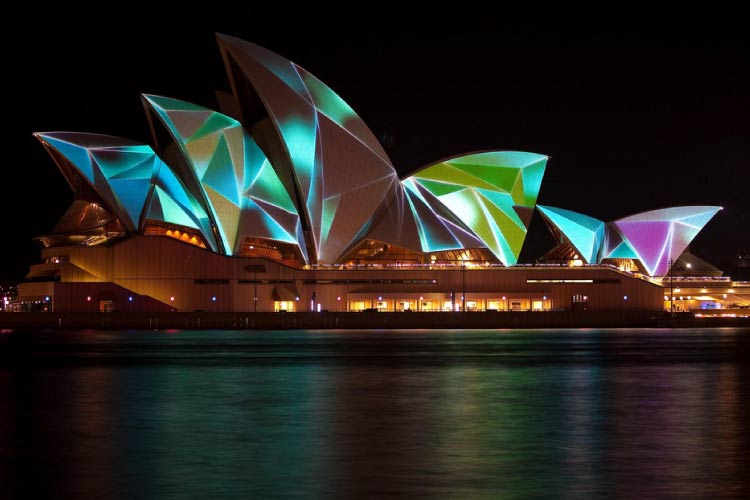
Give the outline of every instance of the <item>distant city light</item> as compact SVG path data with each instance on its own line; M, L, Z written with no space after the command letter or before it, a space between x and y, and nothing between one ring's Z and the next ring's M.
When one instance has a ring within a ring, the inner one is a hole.
M623 298L626 302L628 300L628 296L626 295L625 294Z
M216 296L212 296L211 300L214 302L217 300Z
M128 299L129 302L132 302L133 301L133 297L131 296L129 296Z

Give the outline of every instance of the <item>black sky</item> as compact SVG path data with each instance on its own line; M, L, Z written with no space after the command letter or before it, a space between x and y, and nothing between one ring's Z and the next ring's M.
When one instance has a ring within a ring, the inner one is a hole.
M148 128L139 97L141 92L167 95L215 108L213 89L229 89L213 33L222 32L260 44L300 64L333 88L356 110L382 142L401 175L442 157L480 149L522 150L551 155L538 201L609 220L645 210L685 204L725 206L693 243L692 251L719 265L750 245L750 52L739 22L710 27L610 24L598 30L585 21L578 24L522 20L478 13L420 23L413 20L356 15L348 25L315 14L293 17L252 11L222 13L217 10L180 23L161 16L149 19L130 14L96 24L69 16L53 24L29 14L26 40L15 40L9 58L14 91L4 94L12 115L3 143L8 152L0 190L4 206L1 279L21 279L39 252L30 239L51 229L73 199L66 183L31 132L61 130L99 132L148 142ZM521 259L530 262L553 244L537 215Z

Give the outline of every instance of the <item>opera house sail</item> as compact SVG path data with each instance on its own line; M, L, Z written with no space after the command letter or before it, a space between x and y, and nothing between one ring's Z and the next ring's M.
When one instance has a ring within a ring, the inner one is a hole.
M563 209L536 205L549 157L541 154L500 150L463 153L434 162L401 178L376 136L348 103L304 68L265 48L225 35L216 36L232 92L218 92L220 106L206 106L169 97L146 94L141 96L153 139L149 145L117 137L81 132L41 132L36 134L74 192L75 202L50 234L39 237L45 263L31 267L24 296L44 296L55 310L273 311L342 310L542 310L570 307L577 290L549 283L565 283L564 272L593 273L591 278L569 278L590 287L578 295L593 295L589 289L603 274L616 272L621 283L645 289L643 308L654 304L661 295L654 284L635 275L663 276L719 207L679 207L647 212L607 222ZM558 254L586 264L580 269L517 265L533 215L537 209L561 244ZM614 300L606 299L601 308L614 307ZM627 259L633 268L613 265Z

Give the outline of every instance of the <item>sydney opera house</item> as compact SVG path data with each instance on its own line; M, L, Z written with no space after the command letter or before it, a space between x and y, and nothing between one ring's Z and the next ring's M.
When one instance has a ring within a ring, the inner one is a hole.
M19 301L43 303L46 309L58 311L425 311L653 310L662 308L666 293L659 281L720 207L690 206L653 210L607 222L572 211L536 204L548 158L541 154L510 151L472 152L437 161L400 179L386 151L355 111L325 84L303 68L265 48L221 34L218 38L232 93L219 92L217 110L167 97L142 95L153 141L145 145L120 137L74 132L35 133L74 192L75 201L50 233L38 238L42 248L42 263L33 265L19 292ZM516 264L535 210L540 214L560 244L535 265Z

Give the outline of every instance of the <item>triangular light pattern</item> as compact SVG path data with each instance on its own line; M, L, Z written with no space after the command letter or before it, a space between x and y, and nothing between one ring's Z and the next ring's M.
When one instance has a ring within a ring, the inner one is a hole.
M403 181L408 193L415 194L418 187L430 193L459 219L504 265L509 266L517 262L527 231L526 223L513 207L534 208L548 157L532 153L508 151L490 151L470 154L448 159L421 169ZM419 228L424 251L435 251L431 248L425 248L425 243L430 241L429 232L434 229L422 223ZM438 208L433 204L430 208L434 211ZM419 214L415 214L419 221Z
M139 228L140 217L150 188L152 177L158 169L161 162L150 147L126 139L96 134L59 132L34 134L40 141L63 157L91 186L100 196L110 211L118 217L126 229L133 232Z
M156 154L151 147L118 137L83 133L52 132L35 134L38 139L49 148L57 152L67 162L59 167L63 170L73 168L86 180L129 231L140 231L143 219L148 219L190 227L199 230L208 247L216 252L217 248L211 233L211 226L207 215L201 206L175 174Z
M716 206L682 206L650 211L641 213L616 220L610 223L633 250L650 276L662 276L668 273L670 261L674 262L685 250L689 244L705 225L721 208Z
M545 219L556 228L562 235L576 250L582 259L587 263L598 263L605 233L605 222L577 212L554 207L537 205L537 208Z
M463 225L461 221L430 192L408 177L402 182L412 216L415 221L421 246L420 250L424 252L434 252L468 248L485 247L484 243L473 235L470 229Z
M270 157L292 199L298 199L297 208L304 219L307 237L307 248L316 254L310 256L311 260L324 264L333 264L362 237L373 216L396 196L397 175L386 154L370 130L348 104L326 85L298 65L262 47L231 37L219 34L218 41L223 54L234 92L241 105L244 85L248 82L258 97L277 134L280 147L274 144L260 144L264 151L281 151L281 157ZM243 111L244 119L257 115L257 109ZM245 123L250 128L255 123Z
M290 197L262 151L237 120L201 106L170 98L148 95L144 95L145 102L156 114L167 129L178 146L191 170L191 174L200 192L194 194L201 199L210 212L219 234L224 254L231 255L239 251L243 236L264 238L303 246L297 237L299 220ZM286 211L290 217L282 217L277 221L258 205L258 201L264 202Z
M404 248L417 252L423 251L424 246L420 238L423 233L418 227L418 223L415 217L415 211L404 184L399 182L396 186L396 196L388 203L386 212L379 220L375 221L373 226L367 233L367 237L372 239Z

